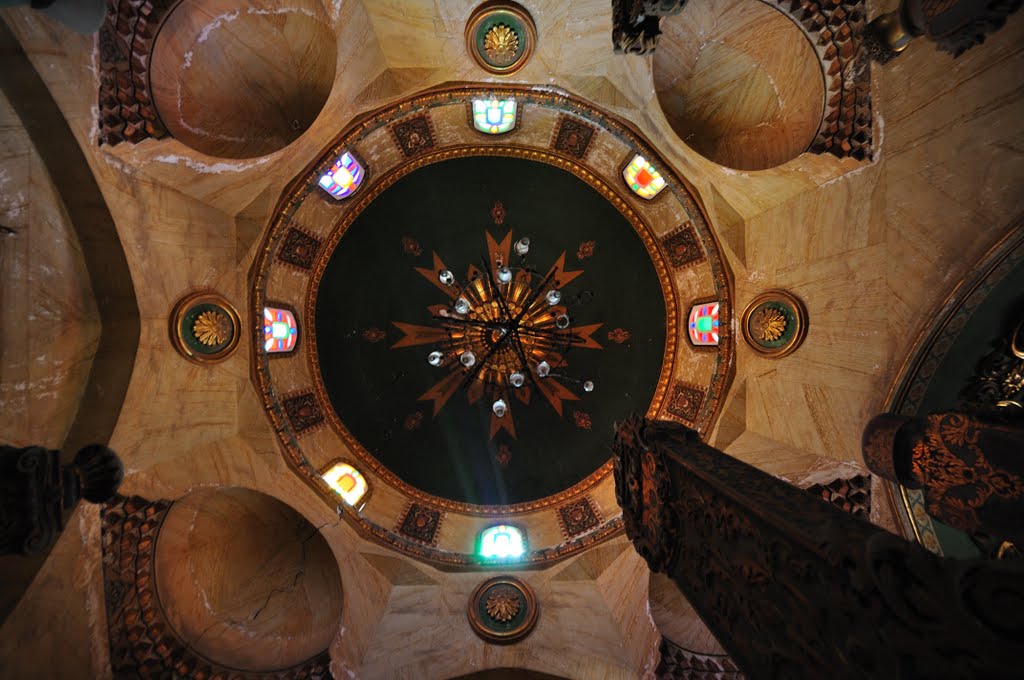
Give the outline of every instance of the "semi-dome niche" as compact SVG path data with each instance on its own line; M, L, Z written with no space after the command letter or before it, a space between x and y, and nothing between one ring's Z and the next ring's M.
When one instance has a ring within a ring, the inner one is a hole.
M824 81L818 57L801 29L783 13L764 3L747 0L711 0L699 3L689 3L681 14L662 20L663 33L653 59L653 77L659 103L673 130L686 144L717 164L743 170L760 170L778 166L800 155L814 141L824 110Z
M247 671L269 671L297 666L326 650L338 629L342 608L342 586L336 561L325 539L316 528L289 506L263 493L237 488L196 491L173 503L158 534L155 559L157 595L168 621L183 643L215 664Z
M175 139L202 153L226 158L246 158L264 155L280 150L299 137L319 115L333 87L337 55L337 40L320 2L316 0L291 0L286 4L278 0L184 0L174 8L161 27L152 54L150 72L154 101L161 119Z

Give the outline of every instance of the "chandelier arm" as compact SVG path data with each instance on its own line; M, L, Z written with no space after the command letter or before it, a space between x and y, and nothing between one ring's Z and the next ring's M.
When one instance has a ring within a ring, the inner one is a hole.
M523 369L536 389L540 392L540 387L534 375L524 351L522 348L517 329L510 334L514 335L512 347L518 355L523 364Z
M461 325L466 325L476 327L481 327L491 329L504 329L506 325L499 322L470 319L460 319L451 317L435 316L433 318L441 323L442 326L449 323Z
M476 378L490 359L501 346L512 334L505 333L498 341L492 345L488 351L467 376L463 380L460 384L460 389L466 388L472 380Z
M523 305L523 308L513 321L514 326L518 327L520 321L524 315L528 312L530 308L542 291L553 277L557 271L557 268L550 271L544 278L539 286L531 291L531 295Z
M495 283L493 279L493 271L490 265L489 259L483 255L482 260L485 270L485 274L488 288L492 293L497 301L502 312L502 316L510 321L512 317L511 312L500 290L500 286Z

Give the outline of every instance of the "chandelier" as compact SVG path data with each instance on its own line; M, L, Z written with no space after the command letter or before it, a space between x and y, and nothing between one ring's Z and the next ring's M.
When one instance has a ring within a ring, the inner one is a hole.
M595 388L594 380L584 377L574 377L565 373L567 353L578 347L601 349L591 336L602 324L577 326L573 311L590 302L594 295L587 289L567 300L560 289L579 272L564 273L564 256L543 276L528 260L531 239L524 237L514 243L515 263L497 250L481 258L482 268L471 267L463 282L448 268L438 270L436 279L447 291L452 304L432 307L434 326L442 332L433 336L439 341L426 358L430 365L451 370L458 378L458 388L466 390L472 403L487 395L495 418L503 420L510 411L513 397L527 405L533 391L543 394L561 416L561 400L578 398L567 384L591 393Z

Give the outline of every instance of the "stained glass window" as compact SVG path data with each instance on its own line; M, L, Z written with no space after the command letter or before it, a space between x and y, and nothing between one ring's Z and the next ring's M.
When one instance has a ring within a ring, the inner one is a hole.
M298 339L298 328L294 315L288 310L269 307L265 307L263 317L264 349L269 353L280 353L289 352L294 349Z
M492 99L488 100L473 100L473 124L477 130L490 134L501 134L512 130L516 123L517 102L512 99Z
M362 474L352 466L346 463L337 463L325 472L322 476L326 483L339 494L348 505L356 506L366 493L368 485Z
M365 173L362 167L349 152L345 152L334 164L329 171L320 178L319 185L336 199L346 198L356 191L365 177Z
M641 155L635 155L623 172L623 177L634 193L645 199L651 199L665 187L666 182L659 172Z
M690 340L694 345L705 346L715 346L719 344L719 304L715 302L693 305L689 317L688 328Z
M498 525L484 530L480 536L479 556L485 558L512 558L522 556L526 550L526 543L522 531L513 526L505 525Z

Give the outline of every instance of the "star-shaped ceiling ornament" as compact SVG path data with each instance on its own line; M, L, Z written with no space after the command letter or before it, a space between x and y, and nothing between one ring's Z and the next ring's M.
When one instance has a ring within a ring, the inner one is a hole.
M510 230L500 242L486 231L486 251L481 267L469 264L465 284L460 283L435 251L432 268L416 267L416 271L445 295L449 302L428 307L435 322L430 325L392 322L403 336L391 349L434 345L427 361L444 371L444 376L418 399L432 402L435 417L461 387L472 405L486 396L493 405L489 427L491 439L501 430L516 438L513 399L528 408L537 391L559 416L563 416L563 403L581 398L567 384L580 383L584 391L593 390L593 382L575 380L556 372L568 365L565 355L570 348L603 349L593 336L603 323L575 326L568 307L561 302L561 289L582 275L584 270L566 271L564 250L543 277L526 262L520 239L516 249L523 261L513 269L509 267L514 233Z

